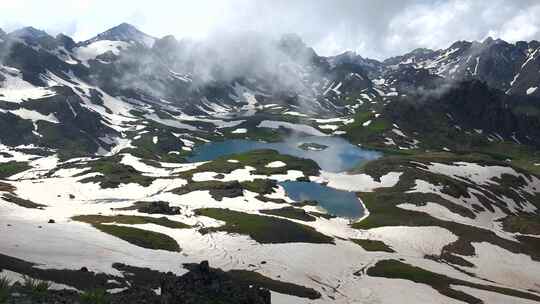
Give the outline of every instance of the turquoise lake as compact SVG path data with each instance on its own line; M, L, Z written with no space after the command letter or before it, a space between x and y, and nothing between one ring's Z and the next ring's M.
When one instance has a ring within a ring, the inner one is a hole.
M310 136L298 138L290 138L283 142L271 143L239 139L208 143L195 148L192 157L187 159L192 162L207 161L223 156L263 149L274 149L281 153L314 160L323 170L333 172L342 172L353 168L367 161L380 157L380 153L358 147L339 137L323 136ZM305 182L290 181L280 183L284 188L288 196L295 201L310 200L317 200L320 206L330 214L341 217L355 219L360 218L364 213L363 207L356 195L352 192L334 189L314 182ZM323 150L306 150L298 147L303 143L314 143L328 147Z
M380 153L373 151L360 148L339 137L323 136L309 136L298 138L290 138L282 142L270 143L248 140L238 139L207 143L194 149L192 157L188 158L189 161L195 162L212 160L225 155L240 153L261 149L274 149L281 153L314 160L320 166L322 170L333 172L341 172L352 168L364 162L380 157ZM315 143L327 146L329 147L321 151L305 150L297 147L303 143Z
M279 183L285 190L288 196L295 201L312 200L316 200L319 204L319 206L326 210L330 214L341 217L355 219L360 218L364 213L364 209L356 195L352 192L334 189L314 182L308 182L288 181L286 182Z

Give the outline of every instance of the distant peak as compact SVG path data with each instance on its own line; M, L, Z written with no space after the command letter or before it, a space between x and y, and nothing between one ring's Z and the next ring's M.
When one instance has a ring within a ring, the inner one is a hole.
M27 26L29 27L24 27L20 29L18 29L8 34L11 36L19 38L40 38L49 36L46 32L35 28L31 26Z
M156 39L153 37L144 33L131 24L124 22L107 30L88 40L81 43L81 44L86 45L94 42L103 40L122 41L131 43L135 43L149 47L152 47Z
M138 28L131 24L124 22L110 29L109 30L109 31L113 30L130 31L136 31L142 33Z
M305 46L305 44L303 40L298 34L292 33L282 34L280 41L283 43L290 44L302 45Z
M426 54L433 53L434 51L434 50L427 48L417 48L412 51L411 52L411 53L418 54Z
M136 27L131 24L126 22L122 22L122 23L117 26L120 27L129 27L134 28Z
M96 37L104 36L119 35L133 35L131 36L140 35L147 35L134 26L128 23L124 22L107 30L104 32L97 35Z
M348 50L344 51L341 55L350 57L354 57L359 56L356 52L356 51L351 50Z
M488 36L483 42L484 44L488 44L493 42L495 40L490 36Z

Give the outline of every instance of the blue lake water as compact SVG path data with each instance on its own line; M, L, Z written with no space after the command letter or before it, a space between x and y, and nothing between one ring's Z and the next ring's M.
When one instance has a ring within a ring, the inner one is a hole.
M281 153L314 160L323 170L333 172L342 172L353 168L364 162L380 157L380 153L358 147L339 137L323 136L310 136L306 137L290 138L282 142L268 143L257 141L237 139L218 142L213 142L198 146L194 149L193 154L188 160L192 162L206 161L215 159L222 156L262 149L274 149ZM364 210L359 200L353 192L334 189L314 182L305 182L289 181L280 183L284 188L288 196L295 201L310 200L316 200L328 213L336 216L355 219L360 217L364 214ZM303 143L315 143L329 147L318 151L310 150L305 150L298 147Z
M290 138L282 142L272 143L238 139L207 143L194 149L192 157L188 158L189 161L194 162L212 160L225 155L240 153L261 149L274 149L281 153L314 160L320 166L322 170L333 172L341 172L352 168L366 161L375 159L379 157L380 153L373 151L360 148L339 137L323 136L309 136L298 138ZM301 143L315 143L328 146L326 149L319 151L305 150L298 147Z
M356 219L361 217L364 213L364 209L359 200L353 192L338 190L317 183L309 182L288 181L279 183L285 190L288 196L295 201L312 200L316 200L322 208L326 210L330 214L341 217Z

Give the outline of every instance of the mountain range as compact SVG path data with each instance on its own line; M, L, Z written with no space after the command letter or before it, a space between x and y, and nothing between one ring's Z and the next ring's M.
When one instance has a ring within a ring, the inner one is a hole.
M273 38L259 33L225 34L201 41L147 35L126 22L82 42L63 35L54 36L29 26L9 33L0 30L0 233L0 301L31 303L177 303L246 303L531 303L540 302L540 89L540 43L536 41L510 43L490 37L481 42L457 41L444 50L419 49L384 60L369 59L350 51L334 56L320 56L295 33Z
M523 127L521 121L536 121L535 112L523 109L537 108L540 62L538 41L509 43L489 38L482 42L459 41L442 50L418 49L406 54L381 61L365 58L351 52L329 57L319 56L296 35L286 35L276 41L258 35L235 37L220 44L185 40L179 41L172 37L155 38L124 22L88 40L77 42L62 34L52 37L43 31L28 27L0 35L1 80L0 95L3 122L19 130L17 136L5 131L0 134L0 141L5 144L16 145L33 143L54 149L77 146L78 152L96 153L100 148L110 151L126 122L136 116L151 117L157 115L163 118L181 115L238 115L254 105L277 103L289 109L322 117L336 115L354 115L362 103L379 104L387 111L404 104L383 105L402 99L416 103L450 93L467 95L465 102L473 111L462 106L449 104L430 110L450 112L470 129L485 129L494 135L534 144L540 143L535 128ZM490 96L490 100L470 100L475 94ZM417 132L421 126L411 126L410 132ZM61 142L55 141L55 137L63 137ZM486 115L487 108L496 108ZM234 48L249 48L246 52ZM486 84L466 84L476 81ZM432 103L421 111L434 107ZM115 99L122 103L111 104Z

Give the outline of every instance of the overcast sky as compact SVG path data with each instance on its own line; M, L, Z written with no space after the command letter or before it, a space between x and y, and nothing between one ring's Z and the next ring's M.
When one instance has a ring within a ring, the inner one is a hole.
M510 41L540 39L540 1L534 0L390 0L185 0L0 0L0 27L7 31L28 25L45 30L52 34L62 32L79 40L87 39L121 22L131 23L146 33L159 37L172 33L179 39L187 37L202 39L218 32L257 31L277 35L284 33L297 33L320 54L327 55L337 54L346 50L353 50L363 56L380 59L406 52L418 47L445 48L457 40L482 40L489 36Z

